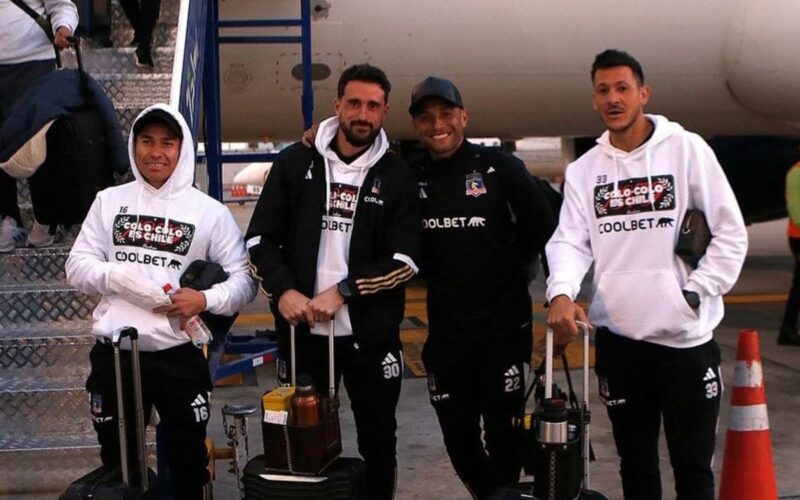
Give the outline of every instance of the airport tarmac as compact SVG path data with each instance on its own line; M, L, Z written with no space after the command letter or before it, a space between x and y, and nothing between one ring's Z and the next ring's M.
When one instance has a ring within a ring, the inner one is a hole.
M717 485L720 477L728 418L736 346L739 332L743 329L757 329L760 333L760 345L767 395L774 461L779 494L782 499L800 499L800 433L795 432L796 417L800 412L800 367L800 348L777 346L776 338L785 298L791 279L792 262L785 236L786 221L782 220L749 226L750 246L744 269L738 283L726 299L726 317L714 334L723 355L722 370L726 389L723 398L714 468ZM398 426L398 472L397 499L441 499L468 500L470 496L453 472L444 448L437 420L429 403L425 379L407 371L397 412ZM622 499L617 459L607 416L596 396L597 381L592 370L590 377L591 409L593 413L592 440L597 459L591 466L591 487L603 493L610 499ZM256 369L258 385L216 388L213 400L214 409L208 432L218 447L225 446L220 410L226 403L245 403L257 405L263 391L275 385L273 364L268 364ZM418 346L418 336L414 333L425 320L423 303L419 300L423 290L416 288L411 290L404 331L407 357L413 356ZM214 486L215 498L228 499L238 498L234 475L227 473L227 461L221 459L217 464L217 476ZM354 426L346 393L342 387L342 423L344 455L357 456ZM664 499L675 499L672 476L665 445L662 438L661 462ZM249 421L251 457L263 452L258 418L254 416ZM243 320L263 318L267 308L262 297L243 312ZM231 205L231 209L244 228L251 209L246 206ZM544 285L540 276L531 288L535 303L542 304ZM236 333L251 333L254 328L271 328L268 322L236 328ZM537 330L542 331L543 313L536 314ZM580 379L575 375L577 390L580 395Z

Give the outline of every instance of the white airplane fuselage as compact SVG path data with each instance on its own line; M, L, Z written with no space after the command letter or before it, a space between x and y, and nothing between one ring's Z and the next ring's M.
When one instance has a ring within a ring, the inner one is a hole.
M326 67L331 74L314 82L315 122L332 114L339 73L352 64L368 62L385 70L393 85L386 128L392 138L414 138L407 110L411 87L429 74L451 78L459 87L470 115L468 134L474 137L518 138L528 136L578 137L599 135L603 128L591 105L590 67L595 55L608 47L626 50L640 61L653 94L646 111L664 115L705 136L762 135L800 137L800 28L800 2L789 0L673 0L668 2L619 0L502 0L489 2L475 0L335 1L313 0L311 9L320 8L312 22L312 62ZM300 62L300 45L222 45L221 54L223 140L296 139L301 132L300 81L292 72ZM298 17L298 0L235 0L220 3L220 19L264 19ZM224 29L222 34L293 34L297 29L280 28L269 31L253 29Z

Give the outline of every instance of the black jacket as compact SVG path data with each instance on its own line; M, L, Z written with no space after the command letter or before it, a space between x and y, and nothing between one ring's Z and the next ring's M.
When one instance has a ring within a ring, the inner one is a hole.
M56 71L52 71L38 79L14 104L6 113L4 121L0 125L0 162L8 161L15 153L50 121L66 116L72 111L78 110L88 107L95 108L101 117L105 130L105 138L109 146L109 163L114 171L121 174L129 170L128 146L123 137L121 127L112 103L102 86L89 75L85 75L88 93L84 92L81 81L81 73L77 70L64 69Z
M437 161L425 154L411 161L417 175L423 215L423 259L421 269L428 286L428 310L431 339L484 337L514 330L531 320L531 301L527 288L532 265L555 229L555 222L547 199L531 178L520 160L498 149L474 145L465 140L459 149L449 158Z
M407 165L390 153L386 153L367 173L354 217L348 263L348 284L353 296L348 302L353 335L360 341L373 344L399 338L399 325L403 318L405 298L404 284L414 276L408 265L392 257L396 252L410 257L415 263L419 262L421 238L418 199L414 176ZM273 164L263 191L254 211L246 236L252 269L262 289L270 299L279 335L288 332L288 324L280 315L276 305L280 297L287 289L295 289L309 297L313 296L317 270L317 260L326 193L324 160L318 153L297 143L283 150ZM297 327L297 334L308 334L308 325L303 324Z

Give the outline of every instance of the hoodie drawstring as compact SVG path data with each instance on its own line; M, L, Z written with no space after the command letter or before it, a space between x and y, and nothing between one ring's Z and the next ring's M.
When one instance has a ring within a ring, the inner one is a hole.
M655 201L653 193L654 188L652 178L652 170L650 148L645 148L645 160L648 186L647 195L653 212L657 211L656 210L655 205Z

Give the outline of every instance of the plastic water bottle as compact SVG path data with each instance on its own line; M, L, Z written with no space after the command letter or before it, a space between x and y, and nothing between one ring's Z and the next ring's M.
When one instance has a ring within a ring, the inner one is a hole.
M186 320L184 330L190 338L195 346L199 348L209 343L212 338L212 334L206 325L198 315L194 315ZM162 288L167 295L172 296L174 293L171 284L167 283Z

